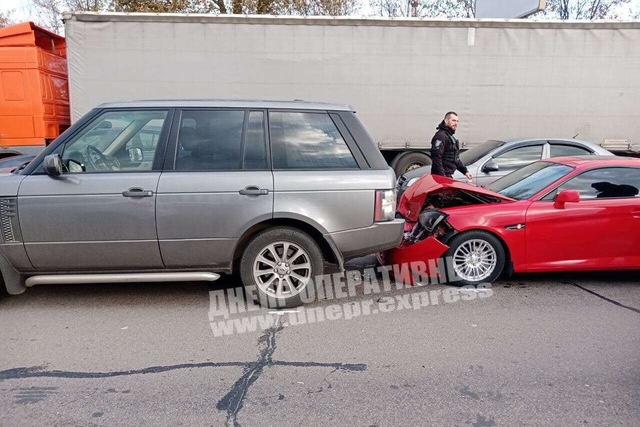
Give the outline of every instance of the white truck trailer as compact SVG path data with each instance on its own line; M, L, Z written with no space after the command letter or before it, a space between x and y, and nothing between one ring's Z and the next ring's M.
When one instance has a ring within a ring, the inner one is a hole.
M465 147L489 139L502 140L527 137L576 138L594 142L623 155L640 151L640 22L584 21L383 19L317 17L230 16L169 14L65 13L72 122L102 102L130 99L189 98L297 99L351 104L398 174L411 165L427 163L431 137L446 111L453 110L460 114L459 138Z

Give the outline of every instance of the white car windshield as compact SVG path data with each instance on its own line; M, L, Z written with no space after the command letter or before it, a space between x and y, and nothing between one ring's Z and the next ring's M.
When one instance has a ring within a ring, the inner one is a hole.
M482 158L490 152L506 144L507 143L503 141L490 140L471 148L461 153L460 154L460 158L464 165L466 166L476 162L477 161Z

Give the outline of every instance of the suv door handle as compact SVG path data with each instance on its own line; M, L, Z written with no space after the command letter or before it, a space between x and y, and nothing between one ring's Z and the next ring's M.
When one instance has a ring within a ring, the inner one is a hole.
M153 195L153 191L147 190L137 187L133 187L126 191L122 192L122 195L125 197L137 198L146 197L152 197Z
M632 216L635 218L640 218L640 209L635 209L631 211Z
M268 189L261 189L257 186L248 186L243 189L239 190L239 194L244 195L258 196L263 195L268 195L269 191Z

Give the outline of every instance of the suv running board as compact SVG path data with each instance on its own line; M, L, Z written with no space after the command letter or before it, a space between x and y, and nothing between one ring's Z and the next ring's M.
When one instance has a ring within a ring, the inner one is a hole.
M30 287L37 285L52 284L77 284L100 283L121 283L144 282L166 282L189 281L214 281L219 279L220 275L216 273L206 272L169 272L167 273L141 273L119 274L75 274L53 275L45 275L33 276L26 279L25 286Z

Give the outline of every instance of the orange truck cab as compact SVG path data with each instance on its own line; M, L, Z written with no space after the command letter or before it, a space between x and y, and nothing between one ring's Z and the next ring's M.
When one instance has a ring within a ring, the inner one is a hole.
M70 115L65 38L28 22L0 28L0 158L18 154L36 154L70 125Z

